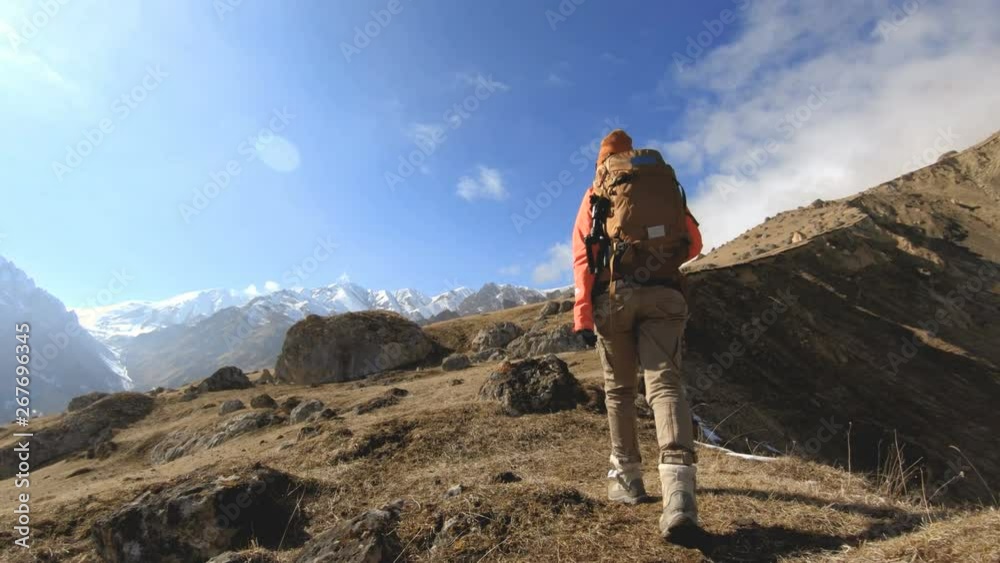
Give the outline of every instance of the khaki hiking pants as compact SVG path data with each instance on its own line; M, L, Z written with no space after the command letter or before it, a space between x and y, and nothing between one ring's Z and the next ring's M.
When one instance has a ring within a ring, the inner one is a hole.
M603 366L607 407L612 447L611 462L621 469L627 464L640 464L641 459L637 436L637 417L635 404L638 372L641 365L645 380L646 398L654 414L660 455L659 464L695 464L694 436L690 408L682 382L681 364L682 338L688 316L687 302L680 291L662 286L640 286L626 282L618 282L613 300L608 291L596 298L594 305L596 330L599 337L597 347Z

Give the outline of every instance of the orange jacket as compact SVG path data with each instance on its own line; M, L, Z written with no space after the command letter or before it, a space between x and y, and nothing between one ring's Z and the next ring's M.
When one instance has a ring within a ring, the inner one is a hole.
M572 239L573 264L575 288L574 331L594 329L592 302L591 297L595 279L588 269L585 240L590 231L592 218L589 200L593 190L591 186L585 193L579 209L573 230ZM688 210L686 210L686 226L691 242L688 254L688 260L698 256L702 249L702 239L697 222Z

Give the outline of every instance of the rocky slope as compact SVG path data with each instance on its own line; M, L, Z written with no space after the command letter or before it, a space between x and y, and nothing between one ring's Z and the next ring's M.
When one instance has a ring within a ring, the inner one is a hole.
M63 303L40 287L12 262L0 256L0 337L10 351L0 356L0 370L13 378L16 366L14 348L19 343L15 341L15 324L28 323L30 327L29 339L31 408L44 412L61 411L72 397L92 391L122 390L130 387L132 383L123 370L119 369L116 356L109 348L95 339L79 324L75 315L67 310ZM12 391L2 399L2 407L7 416L14 416L14 395Z
M901 464L920 463L927 486L947 484L948 495L989 500L1000 483L1000 451L993 444L1000 417L995 407L1000 392L1000 232L1000 134L983 143L853 197L780 214L692 264L692 318L689 327L685 366L691 375L697 415L722 422L730 439L751 444L765 443L842 465L887 472L886 462L898 466L896 443L903 444Z

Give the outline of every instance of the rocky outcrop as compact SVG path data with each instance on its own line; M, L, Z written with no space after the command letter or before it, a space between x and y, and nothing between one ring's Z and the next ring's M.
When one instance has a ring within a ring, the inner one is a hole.
M434 351L434 345L418 325L397 314L384 311L367 311L323 317L312 315L294 325L288 332L274 374L279 380L307 384L354 380L387 370L401 367L425 360Z
M498 348L487 348L483 350L475 353L470 356L470 360L474 363L481 363L489 361L501 361L506 358L507 354L505 350Z
M301 511L296 509L297 497L288 493L300 485L293 477L279 471L259 465L227 476L188 477L176 484L160 490L149 490L116 511L95 521L90 532L100 559L112 563L146 563L192 561L204 561L227 551L247 548L252 541L266 548L287 547L302 543L305 520Z
M569 372L567 364L554 355L549 355L544 358L502 363L488 378L479 391L479 400L498 402L503 412L511 417L531 413L546 413L575 408L577 404L588 401L587 395L576 378Z
M196 452L216 447L238 436L275 424L282 423L284 419L267 410L256 410L233 416L199 431L175 431L154 446L150 454L150 461L155 464L165 463Z
M398 404L401 398L410 395L407 390L399 388L391 388L383 394L359 405L355 409L357 414L364 414L393 405Z
M73 412L82 409L107 396L108 396L108 393L100 392L92 392L79 396L75 397L69 401L67 408L67 412Z
M207 392L244 389L252 387L252 383L242 370L237 367L231 366L227 366L219 369L210 376L197 385L197 390L202 393Z
M399 521L399 514L402 502L398 501L381 509L369 510L350 520L345 521L309 541L294 563L365 563L390 562L398 560L402 550L402 545L396 531Z
M587 346L581 337L573 332L572 326L567 324L550 331L539 331L533 330L526 333L508 344L507 352L510 357L517 358L535 357L549 354L585 350Z
M523 334L524 330L516 324L509 322L500 322L480 330L474 338L471 344L471 348L474 352L478 352L488 349L502 348L506 347L509 343Z
M123 392L109 395L79 410L69 413L60 419L36 431L31 439L31 468L36 469L76 452L84 452L110 440L113 430L124 428L148 415L154 408L154 399L142 393ZM16 454L14 450L16 440L4 445L0 451L0 478L7 478L17 473Z
M290 412L290 423L295 424L301 423L306 421L313 415L323 410L324 406L323 402L317 399L310 399L299 404Z

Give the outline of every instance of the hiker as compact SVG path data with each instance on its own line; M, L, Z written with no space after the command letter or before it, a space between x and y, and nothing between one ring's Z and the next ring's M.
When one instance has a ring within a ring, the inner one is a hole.
M701 252L702 244L697 222L687 209L686 198L674 172L657 151L649 149L633 150L632 139L622 130L614 130L601 141L594 184L585 193L572 234L575 288L574 329L591 347L596 346L603 367L611 443L608 495L611 501L635 504L647 499L641 469L635 402L640 365L645 379L646 398L654 413L659 453L658 467L663 493L663 511L659 524L662 537L670 539L674 533L698 529L695 489L696 462L692 418L682 382L681 363L682 337L688 315L684 277L678 267ZM593 222L593 210L607 217L603 225Z

